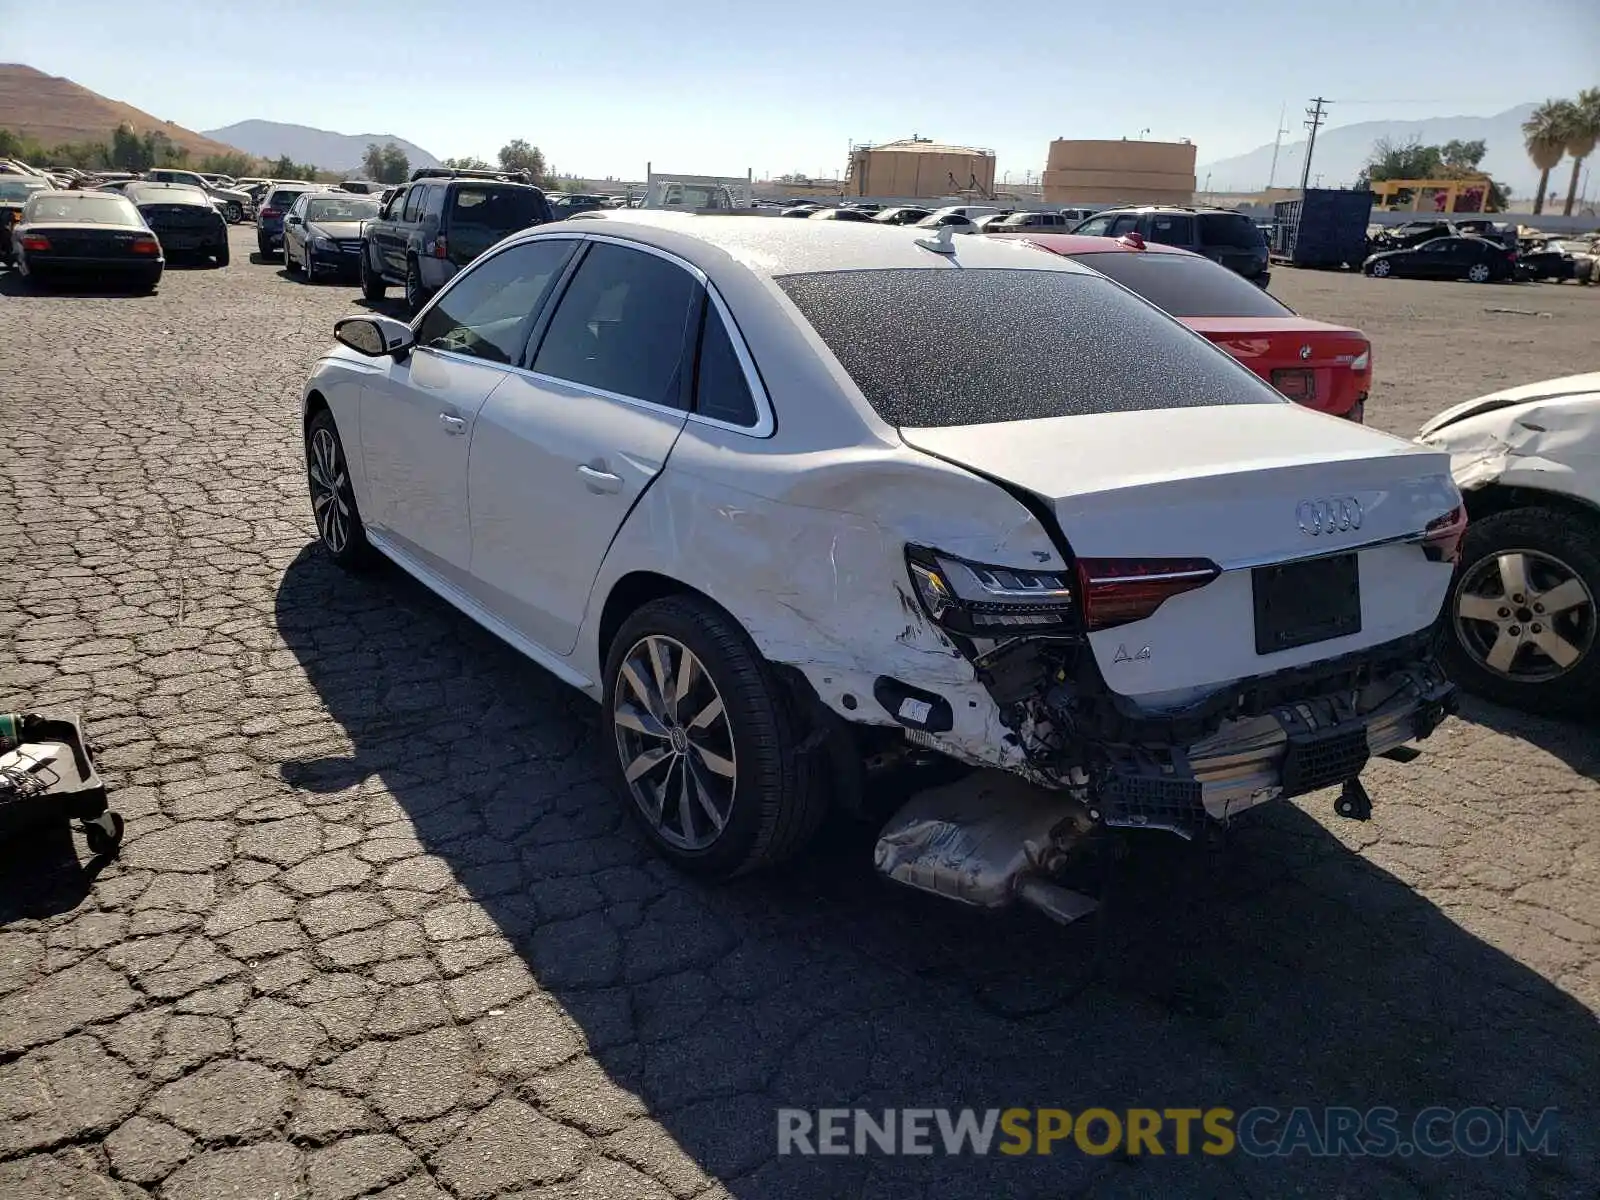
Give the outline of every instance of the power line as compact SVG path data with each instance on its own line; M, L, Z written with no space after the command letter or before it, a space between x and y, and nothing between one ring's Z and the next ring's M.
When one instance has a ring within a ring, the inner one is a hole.
M1306 110L1307 120L1303 123L1310 130L1303 166L1300 187L1302 194L1306 191L1310 176L1317 131L1327 118L1325 107L1330 102L1319 96L1312 99L1313 107Z

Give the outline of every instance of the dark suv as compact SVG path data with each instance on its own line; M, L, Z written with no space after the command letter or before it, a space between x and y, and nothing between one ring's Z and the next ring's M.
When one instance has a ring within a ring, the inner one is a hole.
M370 300L382 299L389 284L404 285L408 307L415 312L463 266L506 236L519 230L552 221L555 217L542 189L520 181L518 174L428 169L415 172L411 181L388 198L378 216L363 226L359 269L363 293Z
M1070 232L1080 235L1120 237L1134 232L1148 241L1178 247L1209 257L1264 288L1270 281L1269 249L1261 229L1247 216L1231 211L1157 206L1105 209L1079 224Z

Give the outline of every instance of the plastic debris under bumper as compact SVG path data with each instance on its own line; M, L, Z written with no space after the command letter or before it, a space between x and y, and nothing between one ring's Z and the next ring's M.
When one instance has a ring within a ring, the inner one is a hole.
M1208 818L1220 822L1270 800L1300 795L1357 778L1370 759L1426 737L1456 708L1456 689L1432 661L1390 674L1359 689L1284 704L1263 715L1227 721L1215 733L1185 748L1162 753L1139 747L1107 747L1108 766L1095 781L1090 809L1095 818L1110 826L1169 830L1187 837L1196 834Z

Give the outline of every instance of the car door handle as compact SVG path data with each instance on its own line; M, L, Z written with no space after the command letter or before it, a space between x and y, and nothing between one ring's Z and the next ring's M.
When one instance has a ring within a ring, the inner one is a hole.
M623 482L621 476L583 464L577 467L578 474L583 477L586 487L593 493L600 494L617 493L621 491Z
M466 421L462 418L445 413L439 413L439 423L446 433L453 435L463 435L466 430Z

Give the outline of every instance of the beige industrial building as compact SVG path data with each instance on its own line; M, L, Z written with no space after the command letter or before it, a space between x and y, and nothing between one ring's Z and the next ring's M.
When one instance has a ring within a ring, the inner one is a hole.
M1100 203L1123 204L1167 204L1188 205L1194 201L1196 148L1191 142L1170 143L1138 140L1081 140L1057 139L1050 144L1043 180L1043 200L1050 204Z
M864 144L852 148L843 190L846 195L912 198L934 198L948 196L988 198L994 195L995 158L992 150L946 145L916 138L874 145Z

